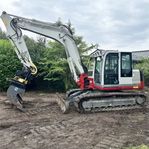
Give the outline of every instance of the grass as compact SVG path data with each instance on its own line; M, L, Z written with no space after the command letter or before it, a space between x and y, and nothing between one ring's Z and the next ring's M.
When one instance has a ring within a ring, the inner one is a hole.
M145 145L142 144L142 145L134 147L128 147L124 149L149 149L149 146Z

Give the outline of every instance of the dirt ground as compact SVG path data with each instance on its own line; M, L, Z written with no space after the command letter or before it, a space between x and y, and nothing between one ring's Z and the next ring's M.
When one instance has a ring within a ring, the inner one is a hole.
M14 109L8 104L5 103L6 96L4 92L0 94L0 149L80 149L119 149L134 145L140 145L142 144L149 145L149 108L148 103L147 107L139 110L133 110L117 112L107 112L87 114L81 114L75 111L72 111L68 114L62 114L58 106L55 102L55 99L58 98L56 94L38 93L26 93L24 100L28 103L25 107L29 110L25 113L19 112L18 110ZM60 94L61 96L65 95Z

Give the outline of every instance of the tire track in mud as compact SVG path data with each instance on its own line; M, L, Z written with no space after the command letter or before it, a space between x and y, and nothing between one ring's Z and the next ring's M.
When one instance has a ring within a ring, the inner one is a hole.
M121 136L111 135L105 136L102 141L97 144L94 148L95 149L100 149L98 148L103 149L120 149L123 145L125 142L126 137L127 139L127 134L121 134Z
M131 111L131 110L123 112L117 113L113 112L117 115L114 115L114 119L118 118L117 119L119 120L118 124L119 122L120 127L117 127L117 125L113 126L111 126L111 130L116 130L116 134L114 135L110 134L104 134L104 136L102 136L102 140L97 143L97 141L95 146L94 144L94 149L99 149L97 148L106 149L119 149L124 147L132 136L131 132L138 137L142 137L146 138L148 136L148 137L146 140L148 139L149 141L149 136L147 131L149 122L149 109L147 106L144 112L144 109L139 109ZM137 132L141 125L145 129L147 130L143 130L142 134L137 134ZM127 130L125 134L124 130L126 130L125 125L130 127L126 128L128 129L130 130ZM133 113L130 113L131 112ZM145 133L147 134L144 134ZM148 143L149 145L149 142Z
M11 148L20 147L19 143L29 148L35 148L39 147L50 148L48 147L55 148L68 148L72 146L75 141L82 140L83 144L86 136L87 142L93 142L93 146L89 145L88 148L92 148L97 149L99 148L104 149L118 149L124 147L132 136L132 133L138 137L145 137L149 136L149 132L147 130L149 122L149 104L146 110L142 109L129 111L119 112L102 112L98 114L80 114L76 112L73 112L66 115L61 114L61 112L57 104L50 101L48 102L36 101L32 101L34 102L29 102L28 111L24 113L18 111L14 111L10 109L6 110L9 114L8 118L0 119L0 148L4 149L8 147L8 144L13 143L17 143ZM99 131L99 133L94 140L91 141L91 137L94 137L94 131ZM142 134L137 134L136 132L140 127L141 125L143 130ZM66 144L59 144L61 140L68 141ZM92 134L91 134L86 130L92 128ZM100 130L99 126L106 131ZM78 146L82 147L79 141ZM117 132L114 135L113 132ZM33 140L34 137L37 140Z
M11 118L16 118L20 116L32 116L37 114L41 114L45 112L47 112L48 115L48 111L50 113L54 112L58 112L56 111L59 110L57 104L53 102L45 102L41 103L35 102L30 102L26 104L31 107L27 108L29 107L27 107L25 112L22 112L15 108L11 108L11 105L7 105L7 107L3 108L9 113L11 113ZM38 103L38 106L35 107L35 105L37 105Z
M119 128L118 129L115 125L115 127L111 127L111 131L116 131L116 134L112 135L114 134L103 134L101 141L99 141L95 146L94 144L94 149L99 149L97 148L104 149L119 149L125 147L129 143L127 142L131 142L131 139L134 138L134 140L138 140L136 139L140 137L142 138L142 137L146 138L147 137L147 132L144 130L142 133L142 134L137 133L138 130L136 128L132 128L136 126L134 125L138 125L137 124L133 124L133 126L133 127L132 127L127 130L124 127L125 126L123 126ZM127 131L124 134L124 131L125 130ZM146 141L144 140L144 142L148 142ZM137 127L138 129L140 128L138 127ZM137 143L133 144L136 145L136 144ZM133 136L132 134L133 132ZM144 134L145 132L146 134ZM125 124L126 126L126 123ZM147 126L146 127L147 129ZM149 136L148 137L149 139Z

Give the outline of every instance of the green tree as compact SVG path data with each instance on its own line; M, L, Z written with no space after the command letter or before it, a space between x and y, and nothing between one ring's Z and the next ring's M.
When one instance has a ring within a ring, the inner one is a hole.
M0 32L0 90L4 90L8 88L9 84L9 80L14 77L17 70L21 70L23 65L21 63L19 59L18 59L13 47L10 42L6 37L5 33L4 32ZM45 56L44 53L46 47L45 46L45 39L40 37L39 37L36 42L34 39L27 37L29 36L24 36L25 41L29 50L29 52L33 61L37 67L40 60L41 59ZM38 82L38 77L37 76L36 79L35 77L31 83L31 87L32 85L33 87L35 82L37 85L41 85L36 83Z
M43 87L49 85L48 89L58 89L65 90L72 87L75 84L72 79L71 75L66 58L66 54L63 46L59 43L55 41L51 41L51 40L47 42L44 37L38 37L37 41L33 39L28 37L29 36L24 36L25 41L32 59L38 69L38 75L33 79L32 84L32 85L36 87L37 85L38 89L44 88ZM0 50L1 74L3 77L0 78L1 88L5 88L4 89L8 87L8 81L6 81L6 78L10 79L14 76L17 69L21 69L22 65L19 60L18 60L13 48L8 40L0 40ZM76 43L80 53L80 56L85 50L90 48L83 39L82 37L78 36L74 36ZM5 33L0 34L0 39L5 39ZM3 68L1 67L4 66ZM7 72L5 71L8 70Z
M7 39L5 32L1 31L0 32L0 39Z
M24 38L25 41L30 54L33 62L35 63L35 66L36 64L38 68L38 63L40 60L41 59L44 57L44 53L46 49L45 44L46 40L45 42L45 38L39 37L38 37L36 42L33 38L29 38L29 37L25 35Z
M146 85L149 85L149 57L148 59L144 59L137 64L136 63L135 68L139 68L138 69L143 71L145 82Z
M16 70L21 69L22 66L21 65L15 53L13 48L8 40L1 39L0 42L0 89L1 91L7 89L9 84L9 83L8 79L9 81L13 76L14 78L14 75L16 71Z
M38 75L43 75L43 79L54 83L54 86L58 86L59 84L63 83L64 90L66 90L69 88L75 87L74 86L74 82L72 79L72 77L69 68L66 58L66 54L63 46L59 43L55 41L49 41L48 43L48 47L45 51L44 53L45 57L41 60L39 68L41 73ZM85 51L88 47L88 45L84 42L82 37L78 36L75 36L74 38L76 42L76 44L79 50L80 54Z
M44 52L44 57L39 63L39 76L43 76L43 79L47 81L51 84L52 84L51 88L57 88L55 89L61 88L61 90L64 90L68 88L70 83L70 75L68 66L66 58L66 56L64 48L60 43L53 41L49 41L47 47Z

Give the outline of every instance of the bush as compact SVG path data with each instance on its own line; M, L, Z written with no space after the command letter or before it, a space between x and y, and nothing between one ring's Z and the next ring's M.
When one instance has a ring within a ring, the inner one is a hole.
M31 81L31 84L27 86L27 88L31 89L37 89L52 90L52 91L56 90L62 91L75 87L75 83L72 78L71 74L67 61L66 57L66 53L63 46L57 42L56 41L52 41L46 42L45 38L40 37L36 40L33 39L26 36L24 36L25 41L32 59L32 60L37 67L38 69L38 73L35 78ZM6 39L6 36L4 32L0 32L0 91L6 90L8 88L9 82L8 80L14 77L17 70L18 70L22 69L22 65L18 59L13 47L10 42ZM75 35L75 40L80 53L80 55L88 48L87 44L84 42L82 37L76 36Z
M135 68L139 68L138 69L143 71L145 81L145 85L149 86L149 58L147 59L143 59L142 61L135 65Z
M13 77L14 77L16 70L21 69L22 66L21 65L13 49L13 48L8 40L2 39L0 41L0 91L6 90L7 89L9 85L9 81L7 80L9 80Z
M149 146L145 145L142 144L142 145L134 147L135 146L126 148L124 149L149 149Z

